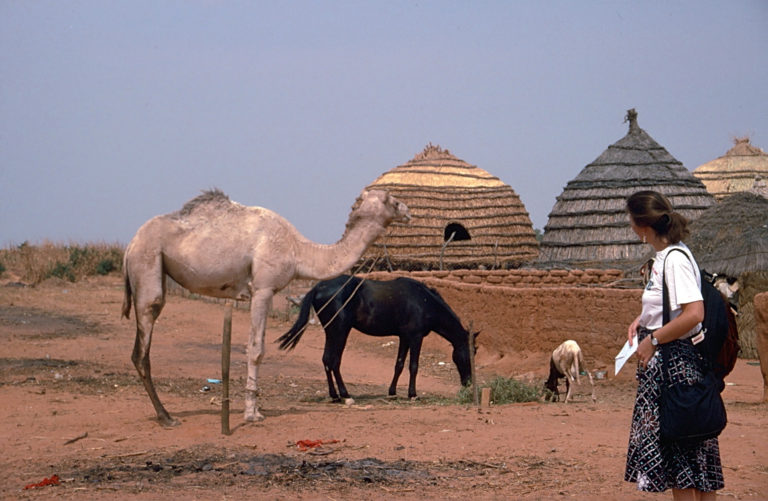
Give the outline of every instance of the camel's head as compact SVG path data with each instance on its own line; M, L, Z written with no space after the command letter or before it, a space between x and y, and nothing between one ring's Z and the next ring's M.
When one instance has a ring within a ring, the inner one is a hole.
M355 219L374 219L385 227L393 222L408 223L411 218L408 207L384 190L364 190L353 207L353 214L350 220Z

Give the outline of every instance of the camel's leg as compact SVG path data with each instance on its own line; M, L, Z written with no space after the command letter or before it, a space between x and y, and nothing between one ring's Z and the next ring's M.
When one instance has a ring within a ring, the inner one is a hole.
M259 367L262 361L265 349L265 334L267 318L271 304L273 293L271 289L260 289L252 291L251 306L251 326L247 348L247 379L245 397L245 410L244 417L245 421L259 421L265 418L258 410L256 400L258 393L258 387L257 383Z
M162 404L155 389L151 376L150 353L152 334L155 321L160 314L164 305L163 276L160 280L160 284L154 284L150 287L146 284L141 284L135 288L136 293L134 306L136 315L137 331L133 352L131 357L157 414L158 419L163 426L175 426L180 423L170 416Z
M564 402L564 403L568 403L569 400L571 396L572 388L571 382L569 377L567 375L565 379L566 385L566 396Z
M396 396L396 391L397 383L402 372L404 368L405 360L408 348L408 346L403 338L400 338L398 347L398 351L394 371L394 375L390 386L388 392L389 396Z
M411 400L417 398L416 385L416 380L420 355L420 351L422 346L422 336L416 341L412 341L410 348L409 370L410 374L408 396Z

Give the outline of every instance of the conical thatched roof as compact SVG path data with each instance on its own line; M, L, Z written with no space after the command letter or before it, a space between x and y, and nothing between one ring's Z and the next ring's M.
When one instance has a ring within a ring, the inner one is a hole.
M731 195L706 211L689 226L691 233L686 242L693 252L700 267L710 272L737 278L743 273L759 271L768 271L768 199L753 193L744 192Z
M718 200L737 192L765 189L765 181L768 177L768 154L760 148L750 144L749 138L740 138L735 140L734 146L722 156L700 166L693 171L694 175L702 180L709 192Z
M425 269L487 267L516 267L537 257L538 245L529 215L515 191L493 175L452 155L448 150L430 144L410 161L383 174L366 188L385 189L408 206L412 217L410 224L392 224L385 235L373 243L363 257L383 256L392 266L404 269L412 268Z
M625 137L608 147L595 161L583 168L577 177L568 183L550 213L541 244L539 261L543 265L554 265L632 268L648 253L649 247L641 242L631 229L625 209L626 197L639 190L655 190L665 195L679 212L690 219L694 219L707 208L714 204L714 200L700 180L695 177L677 160L637 125L637 113L633 109L628 111L626 119L629 123L629 131Z

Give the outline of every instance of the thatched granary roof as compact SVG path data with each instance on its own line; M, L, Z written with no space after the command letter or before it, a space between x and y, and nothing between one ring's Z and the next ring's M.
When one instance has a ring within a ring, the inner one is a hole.
M406 163L396 167L378 177L367 189L385 189L408 206L412 218L409 224L392 224L385 235L373 243L363 257L383 256L396 268L442 269L484 267L514 267L537 259L538 245L529 215L515 191L495 176L454 156L446 149L428 143L423 151Z
M768 154L760 148L750 144L749 138L739 138L734 141L734 146L722 156L700 166L693 171L694 175L702 180L709 192L718 200L737 192L765 189L765 181L768 177Z
M686 242L693 252L700 267L710 272L737 278L743 273L759 271L768 271L768 199L754 193L742 192L730 195L714 206L702 213L689 227L691 234Z
M633 109L628 111L625 121L629 121L629 131L623 138L608 147L596 160L584 167L577 177L567 184L550 213L541 244L539 261L541 265L560 265L578 267L613 267L631 269L647 255L649 247L641 242L631 229L625 209L626 197L639 190L655 190L665 195L679 212L690 219L694 219L707 208L716 203L703 184L637 124L637 113Z

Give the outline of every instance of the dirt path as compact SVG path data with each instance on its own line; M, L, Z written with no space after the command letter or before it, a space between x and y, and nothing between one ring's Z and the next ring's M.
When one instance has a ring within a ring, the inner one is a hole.
M172 295L158 323L152 347L153 372L160 396L169 411L183 423L175 429L161 429L130 360L135 324L119 318L122 290L116 276L75 284L50 282L36 288L0 287L0 399L0 448L0 494L5 499L239 499L248 496L263 499L533 499L551 498L614 499L660 499L637 491L622 480L627 437L635 387L630 370L597 382L598 403L590 402L588 384L578 389L574 404L531 403L477 408L454 403L459 380L446 343L433 334L424 347L417 386L421 399L413 403L404 398L406 378L401 378L398 400L385 398L396 354L392 340L352 334L341 368L356 403L330 404L321 363L323 336L319 327L311 327L294 352L280 352L273 342L289 325L273 319L269 324L267 353L261 372L261 409L268 419L255 425L242 423L247 312L235 311L232 360L233 434L220 434L220 386L207 380L220 378L220 345L223 307ZM724 393L730 421L720 440L727 486L720 494L734 499L768 499L768 449L762 441L768 426L768 408L758 404L761 390L759 368L753 361L740 360ZM522 354L514 374L499 374L544 381L548 355L541 350ZM61 485L24 490L24 486L57 475ZM481 364L477 372L486 380L498 374L494 366ZM321 446L300 451L299 440L324 440Z

